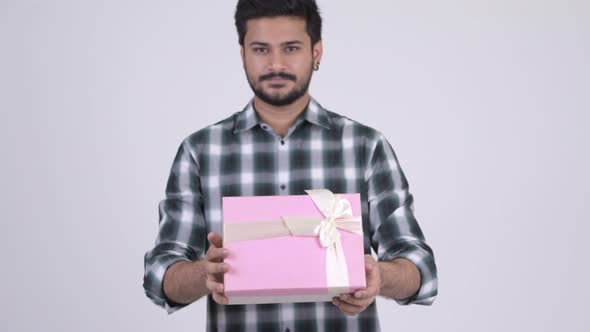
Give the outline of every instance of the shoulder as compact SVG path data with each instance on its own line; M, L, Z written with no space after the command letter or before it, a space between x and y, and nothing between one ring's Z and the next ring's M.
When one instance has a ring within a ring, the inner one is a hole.
M376 129L344 115L325 109L330 119L331 126L339 132L342 132L345 136L347 132L355 138L362 138L366 147L375 146L380 141L385 139L382 133Z
M198 130L185 137L181 143L183 148L190 151L195 159L199 152L210 146L219 142L223 136L232 135L234 126L235 119L239 112L236 112L226 118Z

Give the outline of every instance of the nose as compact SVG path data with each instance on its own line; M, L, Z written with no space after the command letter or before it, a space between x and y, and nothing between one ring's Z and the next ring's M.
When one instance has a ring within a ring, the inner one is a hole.
M270 71L273 72L277 72L284 71L286 68L283 53L277 50L273 50L269 58L269 62L268 66Z

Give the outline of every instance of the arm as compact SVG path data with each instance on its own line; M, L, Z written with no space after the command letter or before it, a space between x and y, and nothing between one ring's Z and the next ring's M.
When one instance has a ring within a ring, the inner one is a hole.
M383 136L381 135L371 150L366 176L368 196L371 247L377 252L379 263L367 254L365 263L367 279L367 287L352 294L345 294L333 299L333 303L345 314L354 315L364 311L374 300L377 295L392 298L400 304L414 303L428 305L432 303L437 293L437 272L432 251L426 243L419 226L414 217L412 208L413 198L409 192L407 182L392 148Z
M169 267L165 275L163 283L164 292L170 300L182 305L191 303L208 294L212 294L214 300L221 304L228 304L228 300L224 295L223 275L228 269L228 265L223 263L223 259L227 257L227 251L222 248L222 240L220 236L214 233L209 233L208 238L210 245L204 259L191 262L182 261L175 263Z
M366 176L368 192L368 200L370 221L371 245L376 252L380 263L380 272L383 272L380 294L394 299L400 304L409 304L413 303L427 305L431 305L437 295L437 271L432 249L426 244L424 236L413 213L413 197L410 193L408 183L402 171L397 158L389 142L380 134L377 142L372 150L370 161Z
M205 260L199 260L197 261L180 261L173 264L169 267L165 273L163 281L163 292L168 300L179 305L183 305L191 303L201 298L209 293L205 283L206 278L205 271Z
M411 297L418 292L421 282L420 272L414 263L404 258L398 258L388 262L378 262L380 278L381 279L379 295L399 301L402 301Z
M145 272L143 285L147 296L156 304L163 307L170 313L182 308L191 299L195 299L205 294L198 284L204 277L199 271L200 263L194 262L203 256L205 247L206 229L200 186L199 166L189 147L186 139L179 148L173 163L166 190L166 198L159 203L159 230L154 248L145 254L144 261ZM186 286L190 279L195 283L194 288ZM168 298L165 288L172 293L174 299ZM164 284L165 276L172 279ZM174 269L169 269L174 263ZM178 293L184 293L180 297Z
M348 315L355 315L363 311L374 302L377 295L392 298L399 302L410 297L417 292L420 286L420 274L416 266L411 262L403 258L398 258L388 262L376 262L371 255L366 255L365 260L367 287L352 294L342 294L332 301L342 312Z

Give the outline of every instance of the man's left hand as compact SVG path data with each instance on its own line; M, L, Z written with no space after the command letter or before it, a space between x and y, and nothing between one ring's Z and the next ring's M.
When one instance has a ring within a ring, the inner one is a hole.
M378 262L375 261L373 257L369 255L365 255L365 265L367 288L357 291L353 294L342 294L338 297L333 298L332 303L338 307L344 314L354 316L365 310L373 302L380 291L381 285L381 277Z

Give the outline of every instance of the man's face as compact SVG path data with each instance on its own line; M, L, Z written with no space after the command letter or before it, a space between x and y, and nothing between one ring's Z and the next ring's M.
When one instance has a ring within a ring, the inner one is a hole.
M247 25L247 32L244 39L244 44L241 50L244 66L248 81L256 96L266 103L276 106L282 106L291 104L307 93L313 70L314 63L319 62L322 51L321 41L316 43L315 47L311 45L311 39L306 31L306 23L304 19L289 17L249 19Z

